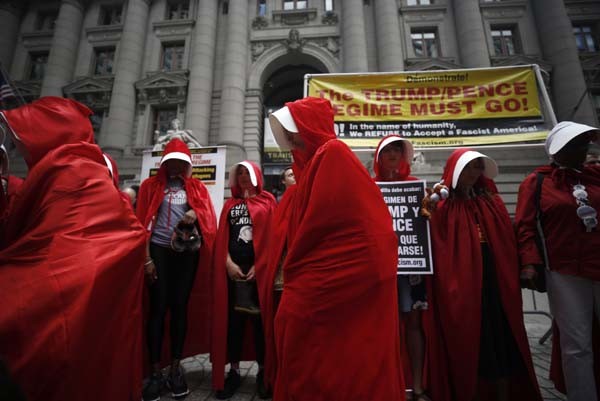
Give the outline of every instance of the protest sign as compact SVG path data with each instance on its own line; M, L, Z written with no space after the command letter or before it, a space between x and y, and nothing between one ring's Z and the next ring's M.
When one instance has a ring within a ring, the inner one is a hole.
M525 66L439 71L418 71L391 73L347 74L318 74L306 76L306 95L330 100L334 109L336 130L338 137L352 147L376 146L379 139L389 134L398 134L409 139L416 146L425 147L448 146L463 146L542 141L556 121L537 66Z
M398 239L398 258L397 271L399 275L416 274L433 274L433 268L429 224L429 220L420 215L421 203L425 193L425 181L399 181L397 182L377 182L392 217L393 227Z

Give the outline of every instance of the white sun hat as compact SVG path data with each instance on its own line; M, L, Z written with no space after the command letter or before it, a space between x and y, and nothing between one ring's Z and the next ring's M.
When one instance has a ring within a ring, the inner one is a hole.
M551 130L546 139L545 146L546 151L549 156L553 156L557 153L569 142L576 137L590 131L598 131L598 128L570 121L561 121Z
M414 157L414 149L412 143L407 139L402 137L396 136L390 136L382 141L379 147L376 157L378 161L381 152L385 147L395 142L402 142L403 149L403 153L405 160L409 165L413 163L412 162Z
M495 161L491 158L479 152L475 151L467 151L461 155L456 163L453 174L452 179L452 188L456 188L461 172L465 168L467 164L473 160L478 158L482 158L484 162L484 170L483 174L488 178L492 179L497 176L498 172L498 167Z
M299 131L290 112L288 107L284 105L284 107L270 114L269 119L270 126L276 141L280 148L284 150L291 150L293 147L292 143L285 137L285 130L294 133L298 133Z

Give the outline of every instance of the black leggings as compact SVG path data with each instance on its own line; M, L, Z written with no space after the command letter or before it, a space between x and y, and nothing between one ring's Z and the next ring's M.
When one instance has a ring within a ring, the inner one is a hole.
M151 364L160 363L163 337L165 316L168 308L170 316L171 359L181 359L187 328L187 314L189 297L194 283L197 268L199 252L176 252L171 249L150 243L150 254L156 267L158 279L149 287L150 303L150 310L147 329L148 344Z

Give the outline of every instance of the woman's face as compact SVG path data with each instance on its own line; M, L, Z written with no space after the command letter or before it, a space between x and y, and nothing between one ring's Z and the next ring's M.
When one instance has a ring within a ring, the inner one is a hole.
M239 165L237 171L237 183L239 187L243 190L245 190L253 188L249 171L248 170L245 166L241 165Z
M404 157L402 144L395 142L384 147L381 151L379 157L380 165L385 172L390 171L397 169L398 165L403 158Z
M284 173L284 177L282 182L285 186L287 188L295 184L296 184L295 176L293 170L291 169L287 169Z
M587 132L574 138L565 145L558 153L553 156L555 162L562 166L571 167L580 167L585 160L589 145L592 139L595 138L595 134L591 132Z
M181 176L179 175L184 175L189 165L186 161L181 160L177 159L170 159L165 162L167 171L167 173L170 177Z
M285 130L285 135L287 140L292 144L293 148L293 150L304 150L305 148L305 144L304 142L298 133L293 133L289 131Z
M457 184L457 188L462 189L468 189L472 188L484 171L485 167L484 163L483 158L479 157L471 161L465 166L460 175Z

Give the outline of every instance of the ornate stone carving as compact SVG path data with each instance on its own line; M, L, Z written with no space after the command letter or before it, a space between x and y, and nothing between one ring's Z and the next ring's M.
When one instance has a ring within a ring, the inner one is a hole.
M265 28L268 26L268 22L266 18L263 16L256 16L252 21L251 27L255 30L260 30Z
M329 11L324 13L321 19L321 22L326 25L334 25L338 24L338 16L335 12L331 11Z
M90 27L85 30L89 43L93 44L98 43L106 44L107 42L111 42L116 44L121 38L123 27L122 23L117 25L101 26L94 27Z
M109 108L114 79L113 77L84 77L76 80L63 88L63 91L67 97L78 101L86 105L92 109L107 109Z
M171 129L167 131L165 135L159 135L153 148L153 152L154 151L164 150L165 145L172 139L179 139L186 143L189 148L203 147L200 143L194 136L192 130L186 129L181 129L181 124L180 119L176 118L171 121Z
M272 13L274 22L279 23L283 25L303 25L316 18L317 12L316 8L305 8L307 9L291 10L274 10Z
M175 39L184 38L189 36L195 23L195 20L184 19L186 20L170 20L154 22L153 27L155 34L158 38L165 39Z
M139 108L142 114L147 105L156 105L171 104L184 105L186 101L188 81L188 71L182 72L149 72L147 78L140 80L135 83L136 94Z
M313 42L318 45L322 47L331 53L334 57L339 58L339 54L340 48L339 38L328 37L326 38L322 38L311 40L311 44Z
M307 40L305 39L301 39L299 31L296 29L291 29L289 32L288 38L284 40L284 44L288 50L288 52L302 52L302 47L306 44Z

